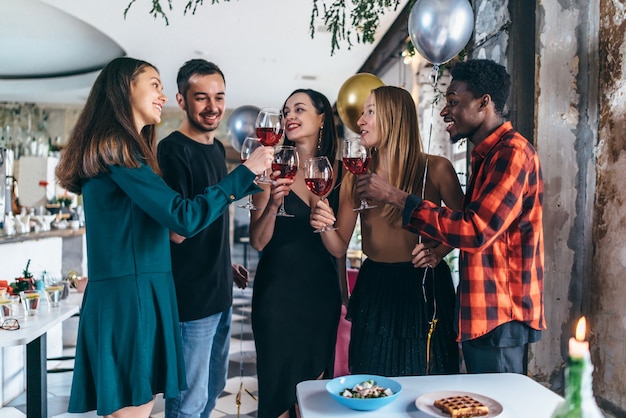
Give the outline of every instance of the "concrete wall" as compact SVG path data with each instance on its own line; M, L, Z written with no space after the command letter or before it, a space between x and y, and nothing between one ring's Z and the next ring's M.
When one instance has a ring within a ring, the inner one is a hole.
M563 372L567 357L567 342L574 332L575 323L581 315L587 316L594 372L594 391L597 401L603 408L620 416L626 416L626 306L624 302L626 254L624 239L626 231L626 190L623 179L626 168L626 112L624 68L626 4L614 1L582 1L474 0L473 5L476 16L475 43L494 36L471 53L473 57L493 59L507 66L513 77L522 70L534 70L535 99L533 140L540 154L545 184L544 214L546 278L545 298L547 329L541 341L531 348L530 374L559 392L563 391ZM521 62L511 55L515 43L524 42L514 30L505 31L501 28L508 20L514 25L524 24L511 15L511 11L521 7L534 8L536 30L534 44L535 62Z
M626 188L623 183L626 170L626 65L624 57L626 53L626 4L622 1L601 0L599 6L599 61L599 114L598 135L595 139L596 153L595 169L596 173L595 208L593 231L593 269L591 275L589 309L595 328L592 341L593 347L592 356L596 366L595 381L596 393L608 409L615 405L626 416L626 305L624 297L626 293L626 248L624 238L626 234Z
M592 35L597 26L590 12L590 6L566 5L545 1L537 5L537 72L536 76L537 144L543 164L545 185L546 284L546 312L549 329L542 345L538 345L536 352L536 373L549 381L555 389L561 391L563 387L563 370L567 356L567 341L572 336L576 321L583 314L588 315L591 332L595 330L595 322L587 308L589 297L588 291L591 275L593 197L594 179L594 139L597 135L597 104L594 92L597 87L597 60L593 58L597 53L597 36ZM559 26L550 23L559 20ZM598 346L592 340L592 347Z

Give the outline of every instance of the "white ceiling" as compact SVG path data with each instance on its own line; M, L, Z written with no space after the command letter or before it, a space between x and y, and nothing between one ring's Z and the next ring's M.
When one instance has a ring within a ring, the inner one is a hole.
M309 28L312 0L233 0L212 5L210 0L204 0L204 5L199 6L195 15L182 15L187 0L172 0L173 10L168 11L169 26L160 18L154 18L149 14L151 0L136 0L124 20L123 13L130 0L43 0L44 2L72 15L101 31L121 46L128 56L143 59L155 65L160 71L166 94L170 99L167 106L175 106L176 72L187 59L204 58L218 64L225 74L227 83L227 106L232 109L243 105L266 106L280 106L290 92L297 88L313 88L327 95L332 103L336 101L337 92L346 79L357 72L376 45L355 43L350 51L345 44L331 57L330 34L318 31L314 39L310 39ZM82 104L97 73L79 76L31 80L0 80L0 101L14 101L43 103ZM406 0L397 9L382 16L376 39L377 43L407 2ZM29 16L29 25L45 28L50 27L50 19L45 16ZM33 66L44 66L47 60L39 53L30 55ZM66 52L69 45L64 44L56 46ZM12 47L4 42L0 39L1 48ZM58 54L53 47L48 47L51 54ZM167 6L167 0L160 0L163 5ZM322 27L321 18L317 26Z

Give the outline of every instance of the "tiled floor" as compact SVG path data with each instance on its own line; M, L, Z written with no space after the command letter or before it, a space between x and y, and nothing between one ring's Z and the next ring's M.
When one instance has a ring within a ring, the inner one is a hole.
M233 292L233 309L228 379L227 384L210 418L235 417L245 418L256 417L257 403L256 357L250 318L252 289L242 290L235 288ZM97 418L95 412L80 414L68 414L67 410L72 376L71 372L48 374L48 416L56 418ZM6 406L0 409L0 418L24 418L26 407L26 394L24 392ZM250 267L252 278L256 264L256 254L253 250L247 258L252 258L252 262L244 261L244 255L241 246L236 246L233 252L233 261ZM164 404L163 399L159 397L156 402L151 417L158 418L163 417ZM72 367L72 361L49 363L48 368ZM67 347L63 355L73 355L74 347ZM241 389L240 404L238 409L236 399Z

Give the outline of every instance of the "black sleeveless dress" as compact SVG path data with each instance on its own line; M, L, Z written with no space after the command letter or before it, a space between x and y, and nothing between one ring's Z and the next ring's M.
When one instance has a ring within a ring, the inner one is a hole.
M321 240L320 233L315 233L309 222L310 207L292 191L285 199L285 208L294 218L277 217L273 237L263 250L253 283L252 322L257 358L258 392L258 418L275 418L296 404L296 385L301 381L315 379L323 373L331 377L337 331L341 307L341 299L337 259L327 252ZM336 213L338 207L339 181L328 197L331 206Z

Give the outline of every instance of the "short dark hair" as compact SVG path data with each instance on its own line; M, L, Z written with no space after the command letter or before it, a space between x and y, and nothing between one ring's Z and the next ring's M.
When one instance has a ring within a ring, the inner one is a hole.
M178 92L185 97L189 87L189 79L195 75L204 75L219 74L225 82L224 74L216 64L203 59L191 59L183 64L180 68L177 75L177 82Z
M483 59L474 59L470 60L457 62L452 68L451 73L453 80L464 82L467 84L468 89L472 94L475 99L485 94L489 94L494 104L496 110L501 116L509 95L511 83L511 79L505 67L491 60Z

